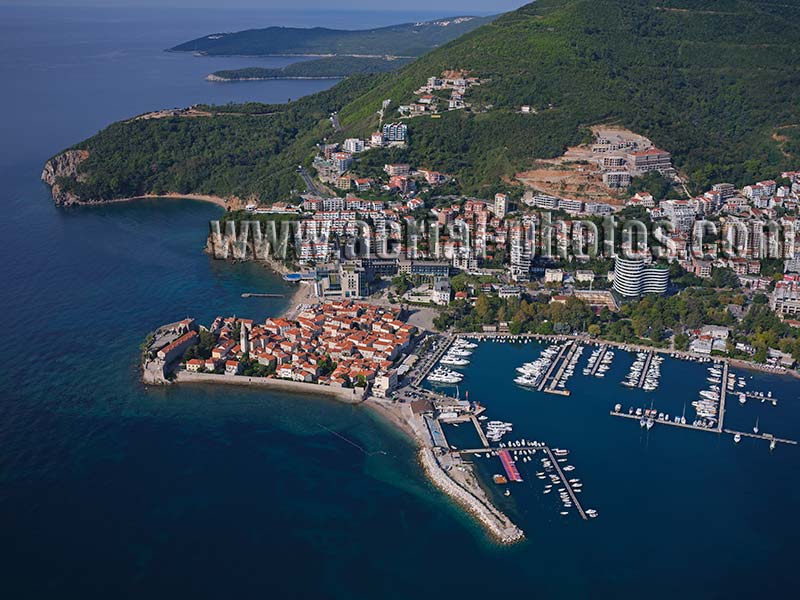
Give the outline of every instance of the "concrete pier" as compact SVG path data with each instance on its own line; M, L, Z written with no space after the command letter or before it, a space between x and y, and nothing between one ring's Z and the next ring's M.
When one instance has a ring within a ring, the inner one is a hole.
M723 372L720 387L720 395L718 417L718 423L717 428L718 432L723 432L723 427L725 414L727 393L727 384L729 369L728 363L726 362L723 367Z
M588 520L588 518L568 480L561 468L556 456L554 455L549 447L545 446L544 448L545 452L549 457L556 471L580 516L584 520Z
M560 390L555 387L560 380L564 370L575 350L577 346L575 342L570 342L561 349L556 357L551 364L542 380L537 388L538 391L543 391L547 393L562 395L567 396L571 394L568 390ZM558 372L553 376L554 370Z
M779 438L767 433L761 434L757 434L726 429L723 433L734 435L738 434L745 437L767 441L792 445L796 445L799 443L794 440Z
M608 345L605 344L601 346L600 354L599 352L595 363L590 372L590 376L594 376L597 372L602 363L602 361L606 354L609 348Z
M653 356L653 352L649 351L640 377L637 383L637 388L642 388L645 382L647 375L648 370L652 361Z

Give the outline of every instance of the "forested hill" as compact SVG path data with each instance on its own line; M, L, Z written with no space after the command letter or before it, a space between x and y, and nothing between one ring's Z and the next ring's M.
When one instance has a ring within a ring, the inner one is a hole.
M215 71L208 78L212 80L223 81L234 81L260 79L321 78L341 78L356 74L382 73L398 69L408 63L412 59L404 59L398 58L389 60L382 57L376 58L340 56L334 56L293 63L281 68L248 67L240 69Z
M232 116L197 119L176 118L120 123L75 146L90 153L80 168L80 178L61 182L86 199L109 199L137 189L251 195L265 202L283 199L302 184L291 170L313 156L315 142L371 132L377 126L376 112L385 98L394 100L388 114L393 119L398 105L414 100L413 90L446 69L466 69L485 81L466 93L473 109L444 112L437 120L424 115L409 120L410 142L407 150L369 151L363 159L380 166L385 162L407 162L455 175L464 193L483 194L500 180L539 159L560 154L566 146L585 139L588 124L618 123L646 136L673 153L676 164L698 189L714 181L742 184L778 175L781 169L800 167L800 0L769 2L757 0L537 0L429 53L393 73L353 77L324 92L273 111L273 116ZM338 110L344 131L335 134L326 116L329 110ZM537 114L521 114L522 104L534 106Z
M773 176L778 168L800 165L800 1L773 2L748 0L538 0L424 56L342 110L341 123L359 132L371 128L374 109L386 97L403 104L414 97L412 92L430 76L451 68L467 69L492 81L468 92L474 106L493 106L482 115L457 110L435 120L423 116L411 120L412 143L408 160L459 175L463 181L473 187L528 164L533 157L552 156L585 136L582 126L603 122L616 122L647 136L675 155L678 166L700 186L711 180L751 181L760 175ZM516 112L523 103L537 108L537 116Z
M481 17L463 16L418 23L409 23L367 30L340 30L317 27L310 28L272 27L229 33L217 33L183 43L170 49L174 51L185 51L198 52L210 55L339 55L362 56L400 56L407 57L418 56L481 26L491 21L495 17Z

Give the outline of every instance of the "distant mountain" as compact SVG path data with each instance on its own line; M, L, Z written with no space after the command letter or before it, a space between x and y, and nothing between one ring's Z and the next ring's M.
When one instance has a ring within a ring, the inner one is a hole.
M444 112L436 119L425 116L408 119L410 142L406 149L372 150L361 161L380 167L386 162L408 162L454 175L465 193L486 195L496 183L531 165L537 159L560 155L567 146L586 140L591 124L614 123L638 132L673 154L675 164L697 190L719 180L742 184L779 175L781 170L800 167L800 0L538 0L449 42L393 73L353 76L327 91L281 107L267 107L259 112L272 116L234 116L237 107L226 108L229 116L200 119L178 118L118 123L73 148L89 152L76 177L59 178L60 188L90 201L156 190L189 191L257 198L265 202L278 200L301 188L295 165L310 161L316 142L369 134L377 125L376 113L385 99L392 99L387 118L397 118L396 108L417 98L414 92L430 77L449 69L465 69L483 82L466 93L472 109ZM338 110L342 132L334 132L327 114ZM259 37L269 51L290 47ZM520 105L530 105L535 111L523 115Z
M392 56L415 57L488 23L496 17L462 16L417 23L408 23L368 30L340 30L317 27L310 28L273 27L230 33L217 33L192 40L171 48L171 51L196 52L211 55L327 55L350 56Z

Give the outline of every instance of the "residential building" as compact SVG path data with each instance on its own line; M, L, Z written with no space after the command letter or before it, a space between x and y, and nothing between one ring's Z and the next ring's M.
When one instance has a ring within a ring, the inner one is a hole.
M661 202L660 206L669 220L674 230L681 232L692 232L696 218L696 210L685 200L669 200Z
M399 163L401 164L388 164L384 166L384 170L388 175L392 177L397 176L406 176L410 175L411 168L409 164Z
M365 144L363 140L356 138L349 138L344 141L343 146L343 151L351 153L358 153L363 152L365 148Z
M711 261L697 259L693 257L692 262L692 271L697 277L704 278L710 278L712 274L712 265Z
M398 122L399 123L390 123L383 126L383 139L387 142L405 142L407 139L407 131L408 129L406 124Z
M497 193L494 198L494 212L497 217L501 219L505 217L509 209L509 203L508 196L503 193Z
M613 275L613 290L624 296L632 297L650 293L664 294L667 290L669 279L668 269L660 266L648 266L644 259L629 259L616 257Z
M663 150L654 147L649 149L629 152L626 156L629 172L634 176L642 175L652 171L657 171L666 176L670 176L674 175L674 170L671 164L671 154Z
M619 171L608 171L603 173L602 178L603 183L610 188L621 188L628 187L631 182L631 176L630 172L618 170Z

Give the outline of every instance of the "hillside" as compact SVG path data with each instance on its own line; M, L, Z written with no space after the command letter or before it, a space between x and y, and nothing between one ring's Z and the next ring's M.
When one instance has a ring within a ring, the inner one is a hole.
M340 30L317 27L310 28L273 27L230 33L217 33L183 43L172 48L171 51L196 52L211 55L338 55L361 56L394 56L411 57L418 56L481 26L491 21L495 17L481 17L463 16L418 23L408 23L367 30Z
M53 194L57 203L93 202L151 194L198 194L270 201L292 196L302 186L297 174L297 165L308 160L309 151L320 137L330 132L329 114L364 92L371 83L368 76L353 76L331 89L288 104L270 105L253 103L215 107L199 105L194 112L208 116L177 115L160 118L139 118L116 123L70 149L82 151L82 161L60 161L61 156L76 154L68 151L48 161L43 178L54 185ZM66 168L49 168L66 162Z
M749 182L800 165L800 13L798 0L776 4L755 0L539 0L440 47L396 72L349 79L328 91L278 109L276 117L235 117L119 123L74 148L90 151L80 170L84 182L64 182L95 199L115 197L125 189L180 183L180 190L253 195L264 201L275 201L301 185L290 167L311 157L314 143L322 138L370 133L376 125L375 112L385 98L393 99L392 109L414 99L413 90L446 69L465 69L487 81L467 92L473 109L446 112L436 120L424 115L408 120L411 141L407 150L370 151L370 163L404 160L455 175L465 193L487 193L501 178L511 176L537 159L559 155L567 146L586 139L589 124L616 123L644 135L673 154L676 165L698 188L714 181ZM344 131L334 135L324 111L338 108ZM518 110L523 103L538 109L537 114L521 114ZM158 163L158 177L145 168Z
M538 0L417 60L392 78L344 108L341 123L355 131L369 131L375 106L388 97L400 103L413 99L412 91L445 68L469 69L473 75L490 78L491 83L469 92L474 102L495 107L484 114L448 113L436 121L423 116L409 121L413 143L406 157L413 162L457 174L468 184L486 183L502 171L508 174L530 163L531 158L554 156L587 134L583 126L604 122L617 123L644 135L675 155L676 164L700 186L711 180L751 181L761 175L774 177L777 167L796 165L800 156L798 145L800 121L800 13L798 0L778 4L747 0ZM538 115L518 114L518 107L524 104L540 109Z
M410 59L394 59L340 56L335 56L289 64L282 68L249 67L240 69L215 71L207 78L214 81L237 81L275 79L308 78L336 78L359 74L381 73L398 69L408 63Z

